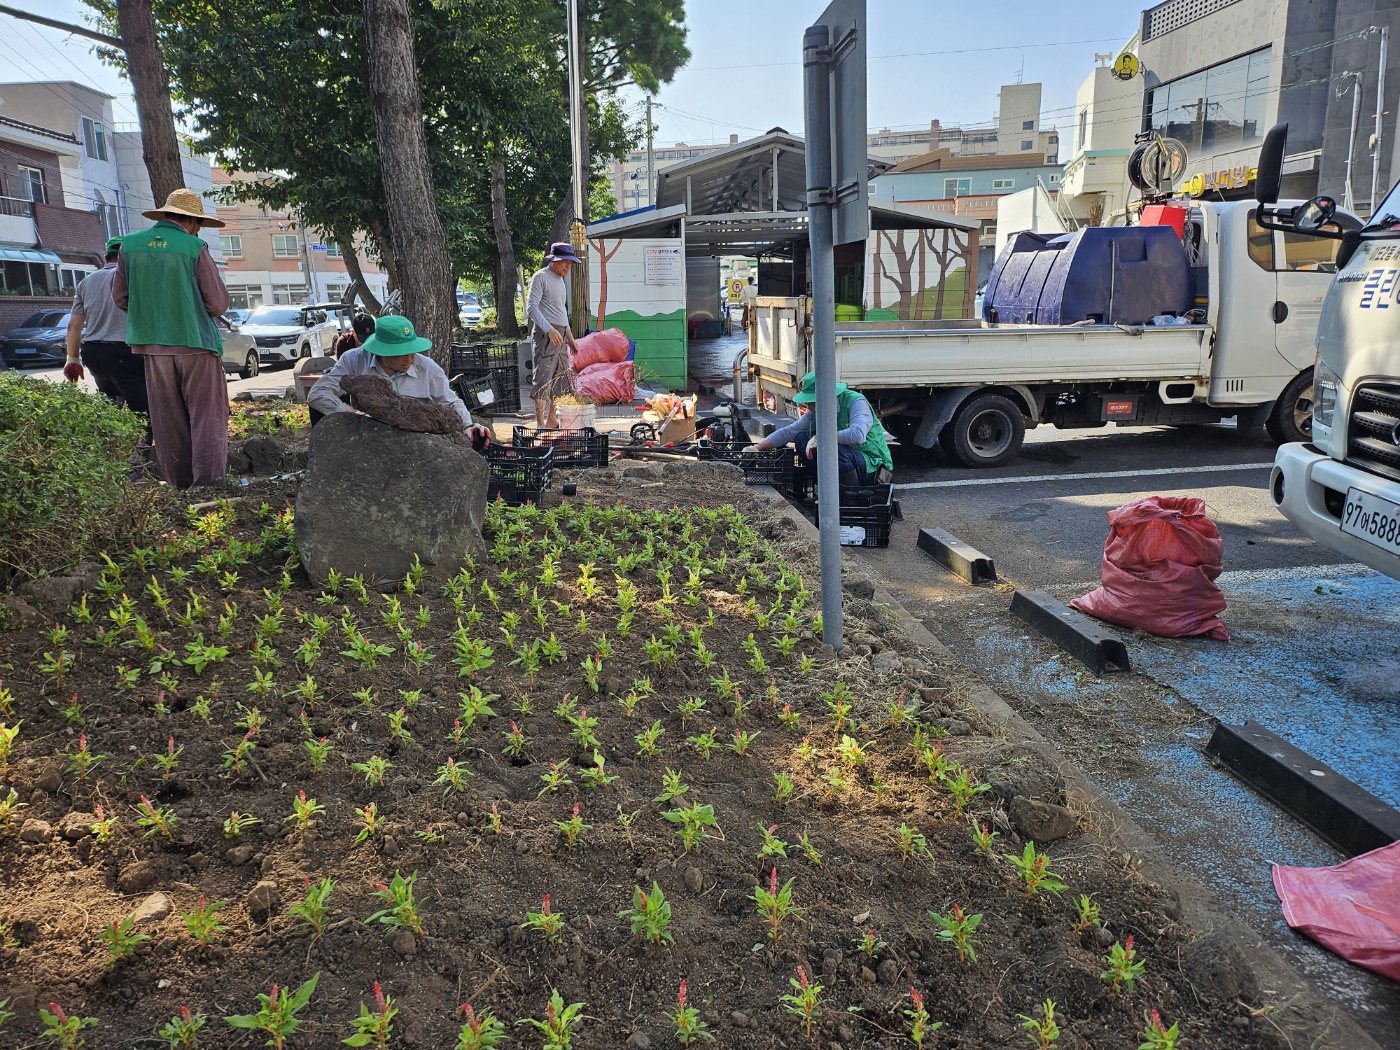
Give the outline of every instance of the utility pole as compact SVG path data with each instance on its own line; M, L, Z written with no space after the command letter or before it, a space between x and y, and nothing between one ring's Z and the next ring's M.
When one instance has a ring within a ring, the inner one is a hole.
M570 83L570 122L573 170L573 189L574 221L571 227L571 242L583 261L574 265L572 269L570 327L574 333L581 334L587 329L589 316L586 238L586 206L589 177L584 160L584 151L586 110L583 97L583 84L581 24L578 8L580 0L567 0L568 22L568 48Z
M1380 36L1376 106L1372 144L1372 172L1370 202L1370 214L1374 215L1378 202L1380 154L1383 136L1384 88L1386 72L1388 40L1388 25L1379 28Z
M1355 212L1355 208L1352 175L1353 169L1355 141L1358 128L1361 84L1361 73L1357 71L1344 71L1342 77L1352 77L1352 108L1344 189L1343 205L1346 210ZM1340 98L1345 89L1337 94Z
M647 149L647 189L648 205L655 206L654 185L654 140L652 117L653 101L652 96L648 95L646 101Z

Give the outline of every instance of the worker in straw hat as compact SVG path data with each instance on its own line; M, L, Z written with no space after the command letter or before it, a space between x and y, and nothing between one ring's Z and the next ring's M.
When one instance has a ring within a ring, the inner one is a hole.
M157 459L164 481L177 488L215 485L226 475L229 403L222 363L222 340L214 319L229 309L229 294L205 242L197 233L202 227L224 227L224 221L205 213L201 196L184 187L171 193L162 207L142 213L156 225L123 237L111 290L116 305L127 311L127 340L134 354L144 356L149 413Z

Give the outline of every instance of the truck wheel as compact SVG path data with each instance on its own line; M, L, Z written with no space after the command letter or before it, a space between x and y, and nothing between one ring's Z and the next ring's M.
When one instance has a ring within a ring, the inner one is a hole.
M983 468L1000 466L1007 462L1021 447L1025 430L1024 418L1019 407L1003 395L985 394L972 397L962 405L944 432L951 430L950 439L952 454L965 466Z
M258 352L254 349L248 351L243 368L239 370L240 377L244 379L256 378L259 374L260 368Z
M1310 441L1312 436L1313 372L1310 368L1298 376L1286 387L1278 399L1265 424L1269 436L1277 443L1304 442Z

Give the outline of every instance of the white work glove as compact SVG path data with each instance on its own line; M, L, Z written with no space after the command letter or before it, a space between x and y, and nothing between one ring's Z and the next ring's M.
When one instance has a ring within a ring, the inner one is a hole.
M814 460L817 447L817 438L815 434L807 441L806 450L806 458Z

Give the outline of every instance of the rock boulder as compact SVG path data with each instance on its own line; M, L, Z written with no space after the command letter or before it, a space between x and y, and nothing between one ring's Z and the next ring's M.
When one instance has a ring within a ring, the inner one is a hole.
M484 520L489 473L486 461L468 446L464 435L449 437L398 429L362 415L339 413L324 418L313 430L306 477L299 491L295 513L295 533L302 564L313 580L323 582L332 568L345 575L363 573L368 581L402 580L417 555L430 577L447 578L459 569L470 546L484 550L481 528Z

